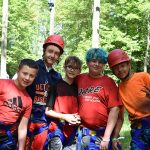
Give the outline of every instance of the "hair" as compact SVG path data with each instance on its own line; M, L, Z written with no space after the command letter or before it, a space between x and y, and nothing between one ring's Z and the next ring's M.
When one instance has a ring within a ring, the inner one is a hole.
M81 70L82 65L82 61L76 56L69 56L65 59L64 66L66 66L70 63L71 63L75 66L79 68Z
M107 62L107 57L108 57L106 52L105 52L103 48L92 48L88 50L85 57L86 61L87 62L91 61L93 59L97 59L101 61L102 61L103 64L106 64Z
M22 59L20 62L18 69L20 69L24 66L26 65L27 66L31 68L37 69L38 71L39 68L36 62L37 61L35 61L31 59Z

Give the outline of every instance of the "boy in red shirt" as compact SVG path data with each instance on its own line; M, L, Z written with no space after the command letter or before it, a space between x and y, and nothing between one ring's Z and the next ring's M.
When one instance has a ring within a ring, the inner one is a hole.
M82 64L79 58L75 56L70 56L68 57L67 57L64 64L65 76L64 78L59 80L59 81L56 85L51 88L50 93L50 100L48 106L50 106L46 108L46 115L50 117L54 118L54 120L50 125L50 127L52 138L50 141L50 149L53 150L62 150L63 146L66 149L74 149L76 150L76 146L74 143L74 138L76 134L77 125L80 123L80 118L78 114L77 90L77 88L74 82L75 77L80 73L81 69L81 64Z
M101 48L92 48L87 51L86 56L86 61L88 69L88 73L84 73L79 75L77 79L78 91L79 110L79 114L81 118L80 132L78 138L78 148L83 147L81 148L85 149L103 150L101 149L109 150L107 149L112 150L111 145L113 131L118 117L119 110L119 106L122 105L118 98L118 89L113 79L103 73L105 65L107 62L107 55L105 51Z
M19 149L20 150L24 150L25 143L27 132L28 119L29 119L32 107L32 101L30 97L26 91L26 87L30 85L32 83L36 76L38 71L38 67L35 61L34 61L30 59L23 59L20 64L17 70L17 77L15 80L7 79L0 79L0 130L0 149L3 150L15 150Z

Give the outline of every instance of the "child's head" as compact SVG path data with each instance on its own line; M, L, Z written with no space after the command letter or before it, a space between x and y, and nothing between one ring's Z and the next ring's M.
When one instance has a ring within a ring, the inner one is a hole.
M80 74L81 70L82 62L78 57L74 56L68 56L65 61L64 66L65 71L65 75L67 79L71 79L71 80L75 78L76 76Z
M77 69L81 71L82 62L78 57L74 56L68 56L65 61L64 66L65 67L69 66L73 68L71 69Z
M108 58L108 63L110 68L114 67L114 66L124 62L126 62L130 61L130 59L127 53L124 51L120 49L116 49L114 50L113 50L109 53Z
M116 49L112 51L111 51L108 56L108 62L109 66L112 71L117 77L118 78L124 81L130 78L131 72L131 67L130 60L131 60L126 52L120 49Z
M20 62L18 69L20 70L22 67L26 65L27 66L34 69L38 70L39 69L37 64L34 60L30 59L22 59Z
M103 50L105 49L99 48L92 48L88 50L86 54L86 62L89 62L93 59L101 61L104 65L105 64L107 63L107 53Z
M24 89L31 84L32 84L32 83L34 80L38 72L38 68L39 69L37 64L34 60L30 59L25 59L21 60L21 61L17 70L17 78L15 79L16 87L17 85L19 89Z

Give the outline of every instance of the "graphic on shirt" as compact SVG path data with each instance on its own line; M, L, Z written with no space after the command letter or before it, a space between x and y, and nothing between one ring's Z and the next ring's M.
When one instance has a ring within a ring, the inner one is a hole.
M98 93L104 88L101 86L95 86L97 87L92 86L91 87L83 88L79 88L78 93L79 91L79 96L82 96L84 100L85 101L89 102L93 102L100 103L101 101L102 100L98 97L96 96L98 95L94 95L94 93ZM88 95L89 94L91 95Z
M47 80L44 84L36 84L36 92L35 90L36 96L34 98L34 104L46 105L46 104L48 93L49 85Z
M80 88L79 87L78 94L80 96L85 95L89 93L92 94L92 93L96 93L100 92L103 88L102 86L95 86L97 87L90 86L92 87Z
M13 99L9 99L5 101L4 102L4 106L6 106L10 108L16 112L19 113L21 113L22 109L22 100L20 96L16 97L11 98Z

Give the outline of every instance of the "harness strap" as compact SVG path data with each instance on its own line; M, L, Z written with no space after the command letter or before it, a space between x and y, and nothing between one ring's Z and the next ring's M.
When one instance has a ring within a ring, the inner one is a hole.
M81 150L82 144L82 139L83 135L90 135L90 141L89 145L92 146L91 149L93 147L95 150L96 146L95 144L96 136L102 136L104 134L105 130L105 128L100 128L96 130L91 130L87 128L83 127L84 128L79 127L78 132L78 148L76 149ZM88 146L84 148L86 149L85 150L89 147Z
M141 119L142 128L150 128L150 117L146 117L144 118Z
M139 136L140 136L142 130L146 128L150 128L150 117L147 117L143 118L139 120L135 121L135 124L134 122L133 127L131 126L135 131L134 135L132 139L132 142L136 144L141 150L148 150L147 145L143 142L139 140Z
M142 129L140 128L141 129L136 129L134 136L132 139L132 142L136 144L141 150L147 150L147 149L144 143L138 139L138 138L141 133Z
M13 136L12 134L14 133L11 132L11 128L15 126L16 124L17 123L13 124L8 124L8 125L2 122L0 122L0 129L5 131L6 133L6 137L8 137L8 139L7 139L1 143L0 144L0 148L4 148L9 144L15 145L14 146L14 150L17 150L18 149L17 146L16 140Z
M104 135L105 129L106 128L100 128L96 130L91 130L87 128L83 128L79 127L78 130L78 145L77 150L81 150L82 148L82 136L85 135L89 135L90 137L90 141L89 145L88 145L83 149L86 150L100 150L99 145L98 147L95 143L97 137L102 136ZM108 145L108 150L112 150L112 139L110 139L109 146ZM118 149L121 150L122 150L122 149L121 145L118 145Z
M60 120L60 121L57 126L56 130L54 132L50 132L48 135L48 141L54 137L54 136L58 136L62 142L64 144L62 145L67 145L72 142L77 134L77 127L72 134L66 139L62 131L63 130L63 126L67 123L63 120Z

